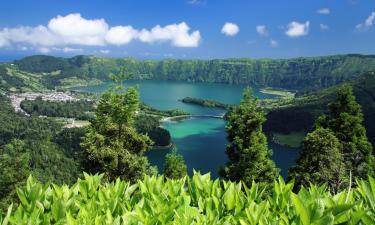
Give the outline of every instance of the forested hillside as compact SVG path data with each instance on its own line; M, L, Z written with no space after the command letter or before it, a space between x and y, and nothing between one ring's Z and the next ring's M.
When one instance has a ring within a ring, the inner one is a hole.
M84 133L82 129L63 129L61 124L52 119L33 117L28 117L20 114L16 114L10 104L9 100L4 96L0 95L0 174L0 211L4 209L11 201L15 202L16 192L16 188L24 183L26 178L31 174L39 180L45 182L53 181L57 183L64 183L69 184L76 179L81 170L79 160L75 157L79 150L80 135Z
M228 59L206 60L138 60L131 58L103 58L92 56L77 56L69 59L49 56L31 56L14 62L20 71L26 71L32 73L44 74L43 79L44 85L51 88L57 85L62 85L67 79L71 78L87 80L94 79L106 80L111 73L117 74L121 65L125 67L127 73L131 74L134 79L150 79L177 80L193 82L214 82L234 84L243 84L267 86L299 90L313 90L332 86L352 79L367 71L375 70L375 56L357 55L338 55L333 56L285 59Z
M267 121L265 125L265 130L268 132L276 132L287 133L304 130L305 131L311 129L314 120L328 109L327 105L336 97L336 93L339 86L337 86L311 93L302 95L291 100L280 101L279 105L269 112L267 117ZM353 87L353 91L357 101L362 106L362 110L364 114L364 123L367 131L367 135L374 146L375 144L375 72L368 72L349 83Z

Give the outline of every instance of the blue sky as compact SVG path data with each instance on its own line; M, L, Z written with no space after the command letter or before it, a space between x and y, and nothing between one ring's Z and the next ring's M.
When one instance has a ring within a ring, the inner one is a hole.
M283 58L351 53L375 54L375 0L369 0L170 0L135 0L131 1L67 0L62 1L40 0L27 1L15 0L2 0L0 11L0 59L5 60L36 54L45 54L61 56L70 56L80 54L92 54L100 56L148 58L228 58L233 57L270 58Z

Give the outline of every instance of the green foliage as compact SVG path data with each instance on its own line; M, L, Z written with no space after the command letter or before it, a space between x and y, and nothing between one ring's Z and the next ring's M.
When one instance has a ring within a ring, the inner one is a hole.
M130 88L125 91L112 89L103 94L100 99L95 113L95 117L92 121L85 136L82 146L86 151L87 157L90 162L87 167L88 171L105 173L106 177L112 181L119 177L123 178L127 180L134 181L142 177L146 170L148 163L146 157L142 156L152 143L148 137L144 135L138 134L134 126L134 119L139 109L139 98L137 90L133 88Z
M163 173L165 177L172 179L177 179L185 177L187 174L187 167L184 160L183 156L177 153L177 149L173 148L170 153L166 154L165 161Z
M335 193L344 187L346 187L348 175L345 170L345 166L341 152L342 147L338 139L335 137L333 132L328 129L318 128L307 135L303 141L300 156L297 162L297 166L290 170L289 175L295 180L297 185L307 186L311 183L320 185L327 184L331 191Z
M0 200L1 198L0 207L1 210L5 210L10 203L17 200L16 192L16 188L21 187L25 182L31 171L30 165L31 161L30 153L26 149L25 143L19 140L15 140L11 143L6 145L2 151L0 148Z
M12 211L10 206L9 214L3 219L11 225L34 224L68 224L72 225L89 224L226 224L253 225L260 224L269 225L278 224L282 225L297 224L305 225L314 224L332 225L337 224L362 224L367 225L374 224L375 220L374 200L375 196L375 180L371 178L358 181L358 187L350 190L345 190L334 195L327 191L324 186L312 186L308 188L303 188L297 193L293 192L293 183L286 184L281 178L274 182L274 187L268 196L264 196L264 191L259 184L253 182L250 189L242 183L235 183L217 180L211 180L209 174L204 175L196 174L191 178L187 177L175 180L166 179L162 176L146 176L134 184L118 179L110 184L102 181L103 175L90 176L85 174L83 180L79 179L73 186L43 185L35 181L31 176L28 180L26 186L17 191L21 203L16 210Z
M267 120L264 127L265 132L269 134L276 132L279 133L288 134L292 132L305 131L311 130L316 119L321 115L328 112L327 105L336 99L338 90L342 85L337 86L311 93L301 95L291 100L278 100L277 103L273 102L270 104L269 102L265 103L265 108L273 104L267 115ZM347 83L352 86L356 100L361 106L363 114L364 124L367 132L367 136L373 145L375 145L375 97L375 72L368 72L361 75L356 79Z
M29 114L38 116L40 115L52 117L56 117L75 118L81 120L88 120L92 117L87 113L93 110L93 102L84 100L59 102L55 101L44 101L40 96L34 100L26 100L22 101L20 106L23 110Z
M139 133L147 135L153 142L155 146L169 146L171 143L171 136L168 130L164 129L165 128L160 127L159 117L144 115L141 114L136 117L134 126L135 125L136 129Z
M252 96L251 89L247 88L244 92L243 98L239 106L232 109L229 113L227 117L228 122L226 128L228 134L227 137L229 143L227 147L226 152L230 160L221 172L224 177L231 180L236 181L243 180L247 185L251 185L252 181L269 183L271 181L278 175L278 170L273 161L268 158L272 155L272 151L268 148L266 136L262 133L262 125L265 121L265 117L258 104L256 99Z
M162 110L156 109L150 106L143 103L140 106L141 111L145 114L150 115L152 115L162 117L169 117L185 115L189 115L190 114L180 109Z
M69 184L75 181L80 172L78 163L71 155L66 153L62 147L54 140L59 139L61 125L50 119L33 117L27 117L20 114L16 114L13 110L8 99L4 96L0 94L0 178L0 206L2 211L5 210L4 206L8 205L10 201L15 200L15 187L24 183L27 177L31 174L40 181L47 182L52 181L58 183L65 183Z
M93 79L108 80L108 74L119 74L121 68L126 68L126 73L131 74L133 79L148 79L173 80L195 82L210 82L267 86L290 89L303 90L315 90L335 85L351 79L362 73L375 69L375 56L353 55L335 55L337 56L316 57L288 59L227 59L205 60L174 60L170 59L162 60L136 60L132 58L119 59L109 58L103 58L92 56L78 56L68 59L46 56L31 56L14 62L20 69L28 72L39 73L51 73L58 70L60 73L52 76L44 76L43 79L50 88L61 84L61 80L65 78L74 77L81 79Z
M186 97L181 100L184 103L193 104L205 107L216 108L229 109L233 106L229 104L228 104L213 100L208 99L194 98L190 97Z
M345 85L338 90L336 100L329 104L329 113L318 118L315 126L331 129L342 145L342 151L347 170L352 172L354 176L363 178L374 174L375 166L375 159L373 154L372 156L372 146L366 136L366 131L363 125L363 116L361 106L356 101L350 86Z

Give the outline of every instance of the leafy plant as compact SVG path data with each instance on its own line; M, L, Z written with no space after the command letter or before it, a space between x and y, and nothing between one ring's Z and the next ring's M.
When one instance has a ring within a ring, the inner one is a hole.
M273 184L273 189L268 196L263 196L264 190L258 183L253 182L249 188L241 182L237 183L217 179L212 181L209 174L202 175L195 172L193 176L180 179L167 179L163 176L146 176L134 184L118 179L110 183L103 181L103 175L92 175L84 174L84 178L79 180L71 187L64 185L41 185L30 176L25 186L17 191L21 202L17 209L12 212L12 206L9 207L8 214L0 221L0 225L13 224L132 224L237 224L243 225L267 224L303 224L375 224L375 180L371 177L367 180L359 180L357 188L345 190L334 195L327 191L326 186L318 186L302 187L298 193L292 192L294 183L285 183L281 178Z

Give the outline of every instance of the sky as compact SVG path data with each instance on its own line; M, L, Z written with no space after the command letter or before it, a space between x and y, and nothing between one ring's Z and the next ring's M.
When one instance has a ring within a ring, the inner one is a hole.
M0 61L12 60L30 55L43 54L67 57L84 54L111 57L133 57L143 59L177 58L182 59L241 58L289 58L305 56L317 56L352 53L375 54L375 0L120 0L32 0L1 0L0 15Z

